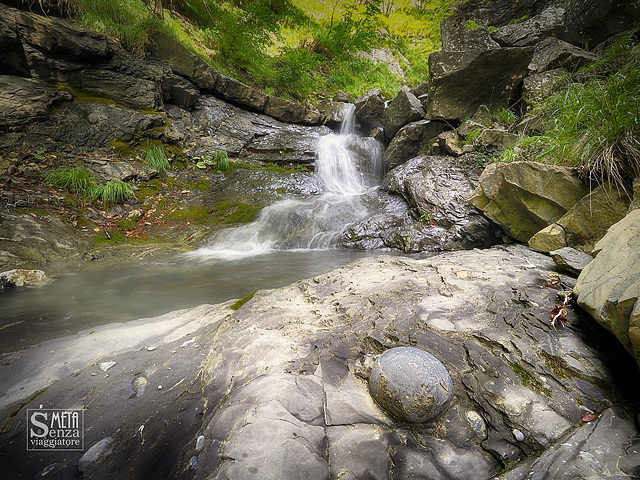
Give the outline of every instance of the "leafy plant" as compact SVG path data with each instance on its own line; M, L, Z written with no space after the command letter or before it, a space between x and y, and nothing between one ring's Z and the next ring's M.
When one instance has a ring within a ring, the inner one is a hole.
M151 148L146 151L146 157L147 165L151 168L156 169L161 175L170 168L170 165L167 157L162 147L157 146Z
M511 110L507 108L503 108L495 113L494 115L497 121L502 124L506 125L514 123L518 120L518 116Z
M192 157L193 160L196 161L196 167L202 169L206 169L210 167L217 170L225 171L230 168L230 162L229 157L227 152L223 150L216 150L211 154L196 156Z

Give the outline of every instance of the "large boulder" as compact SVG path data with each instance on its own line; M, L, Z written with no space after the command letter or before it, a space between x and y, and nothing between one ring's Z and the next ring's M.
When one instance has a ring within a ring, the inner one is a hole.
M479 178L479 186L468 202L483 211L486 216L501 226L511 238L526 243L536 233L559 219L574 205L588 193L588 186L581 182L576 172L570 168L531 162L515 162L511 163L495 163L488 165Z
M477 185L476 173L452 157L421 155L397 167L387 174L382 185L382 189L403 197L411 207L414 217L427 222L435 233L441 228L445 231L439 233L440 247L455 244L471 247L490 246L498 241L496 226L486 220L475 207L469 205L468 199Z
M479 49L456 52L442 51L432 53L429 57L429 70L430 88L427 100L427 116L432 119L460 119L474 115L480 105L486 105L493 111L511 104L522 79L526 76L531 57L523 48L496 48L494 49Z
M382 119L386 106L379 88L374 88L355 100L354 104L356 108L355 115L366 134L375 128L379 128L383 126Z
M444 19L441 23L442 50L449 52L463 52L471 50L486 50L499 48L501 46L491 38L487 27L481 27L469 29L466 21L463 17L454 15Z
M387 141L390 141L402 127L410 123L423 119L425 115L421 102L413 95L407 87L403 87L396 97L392 100L384 111L382 120Z
M501 27L491 33L491 37L503 47L532 47L542 40L557 35L564 29L566 20L565 17L566 9L559 6L551 6L545 9L540 13L521 22L511 23Z
M630 201L629 193L619 189L608 183L597 187L574 205L559 219L534 235L528 243L531 248L541 251L548 252L566 247L572 247L589 253L593 250L595 243L603 237L611 225L619 221L626 215Z
M534 74L544 72L558 68L562 68L568 70L573 70L586 63L598 60L597 56L579 47L552 37L544 40L536 45L528 69L530 73Z
M386 171L390 170L400 165L421 153L425 153L429 150L430 142L441 133L444 127L443 123L438 121L423 120L411 123L401 128L390 143L385 151L383 158L383 163Z
M594 247L595 259L586 266L578 278L574 291L577 296L578 304L588 312L602 325L612 332L640 365L640 303L638 299L640 295L640 209L635 209L611 227L605 236Z

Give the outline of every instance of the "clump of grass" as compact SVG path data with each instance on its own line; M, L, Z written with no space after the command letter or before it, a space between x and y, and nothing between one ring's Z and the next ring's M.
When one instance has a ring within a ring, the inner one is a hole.
M119 203L123 203L128 200L135 198L135 193L132 186L128 183L118 179L111 179L103 186L99 186L92 191L91 198L94 200L99 200L106 206L111 206Z
M171 168L167 157L162 147L157 146L151 148L146 151L146 161L148 166L162 174L167 170Z
M506 125L512 124L518 120L518 116L511 110L507 108L504 108L494 113L494 116L497 122L501 124Z
M577 167L585 177L600 182L609 180L622 187L640 174L640 47L627 39L621 44L616 44L607 51L600 60L565 78L556 93L543 100L532 109L531 114L543 119L544 131L538 138L524 140L534 160ZM522 141L516 148L523 148Z
M52 186L58 187L83 196L88 195L93 188L93 183L90 175L87 169L82 167L60 167L46 176L46 183Z

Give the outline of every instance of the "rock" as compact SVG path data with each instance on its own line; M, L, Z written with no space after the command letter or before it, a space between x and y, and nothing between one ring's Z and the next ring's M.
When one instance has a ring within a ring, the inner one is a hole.
M445 18L441 23L442 51L449 52L464 52L476 50L488 50L500 48L500 45L493 40L490 35L487 27L482 27L469 30L466 19L461 16L453 15Z
M424 119L425 113L419 100L410 92L408 88L404 87L390 103L384 111L382 119L384 127L386 140L390 141L394 137L398 130L409 123Z
M629 193L609 184L598 186L573 205L560 219L535 234L529 241L529 246L534 249L547 252L567 246L581 250L587 253L591 252L596 242L604 236L610 226L620 220L626 215L630 201Z
M349 109L354 107L348 103L329 100L322 100L317 106L318 111L323 115L325 119L324 124L334 130L339 132L345 118L345 115Z
M382 119L386 106L379 88L374 88L354 101L354 104L356 108L355 115L357 119L360 123L364 131L368 132L375 128L383 126Z
M135 391L133 397L138 398L144 395L147 387L148 386L148 382L147 378L140 376L136 377L132 383L132 385Z
M429 86L429 82L424 81L416 87L409 91L420 101L423 107L426 107L426 103L428 94Z
M566 70L574 70L588 62L596 61L598 57L580 48L558 39L554 38L549 38L538 43L535 47L532 59L528 67L528 71L533 74L545 72L553 69L562 68Z
M46 118L49 114L50 108L62 102L71 101L73 97L67 92L53 88L36 79L23 78L12 76L0 75L0 127L7 129L23 128L30 123Z
M291 123L300 123L306 125L318 125L322 123L324 118L319 112L308 109L303 106L278 97L269 96L264 109L264 113L280 121Z
M501 152L510 148L518 141L519 136L502 129L496 128L488 128L483 130L480 134L474 141L474 147L483 149L489 152Z
M111 437L106 437L95 444L85 452L83 456L78 461L77 469L82 474L88 471L89 468L93 466L93 464L100 462L106 458L112 452L114 439Z
M383 158L383 163L386 171L390 170L421 153L425 153L429 150L431 142L434 138L438 136L444 127L443 122L425 120L411 123L401 128L390 143L385 151Z
M426 109L429 119L459 119L472 116L480 105L486 105L493 111L513 103L517 87L526 75L531 56L523 49L517 48L499 48L486 50L471 50L459 52L438 51L429 56L429 71L430 87Z
M233 78L220 74L216 82L216 92L226 100L237 105L241 106L253 111L261 112L265 111L267 103L271 100L269 96L261 90L249 86ZM306 107L300 106L301 111L306 111Z
M337 91L339 92L336 92L333 98L333 101L338 102L346 103L350 103L351 102L351 98L350 94L347 93L342 91Z
M44 271L40 270L14 269L13 270L5 271L0 273L0 290L12 287L35 286L40 286L50 282Z
M563 248L549 252L554 262L562 269L572 274L579 275L586 265L593 260L592 256L588 254L571 247L563 247Z
M172 103L187 109L192 109L200 96L200 92L194 84L183 78L173 74L169 74L164 77L162 81L162 93L164 103Z
M411 207L415 218L427 218L431 227L438 227L446 231L438 233L438 239L441 247L454 244L461 244L470 247L490 246L499 239L495 235L497 228L483 217L478 210L470 205L467 200L473 191L477 181L474 173L452 158L448 157L422 155L414 158L388 173L383 182L381 189L403 196ZM432 228L431 235L438 231Z
M560 218L574 205L588 193L588 186L580 181L576 172L570 168L531 162L514 162L510 163L496 163L488 165L479 178L479 186L469 200L472 205L482 210L485 215L502 227L509 236L518 241L526 242L539 231Z
M539 102L548 96L552 90L554 85L559 78L566 72L560 68L558 68L527 76L523 81L523 99L527 106L531 106Z
M391 73L403 79L405 78L405 73L399 61L395 58L392 50L386 47L374 47L367 51L359 51L357 54L358 57L369 61L375 65L382 63L387 65L388 68ZM401 55L406 65L409 62Z
M90 171L95 177L104 182L108 182L109 180L116 179L123 181L140 180L148 180L149 176L144 167L140 164L136 165L125 161L109 161L102 164L96 163L95 160L89 157L85 161Z
M615 335L622 344L634 357L640 365L640 313L638 299L640 292L640 221L640 210L636 209L632 211L609 229L607 233L594 247L595 259L585 267L578 278L574 291L579 305L591 314L593 318Z
M537 15L522 21L500 27L491 34L491 38L504 47L532 47L541 41L547 38L557 36L564 28L566 23L565 14L566 12L564 8L552 5L545 9Z
M449 131L445 131L438 135L438 144L441 150L447 155L458 157L464 153L463 148L460 137L456 131L451 130Z
M397 347L386 351L377 359L372 369L369 381L369 386L372 396L383 408L401 419L411 422L427 422L437 417L446 409L454 394L454 388L453 383L445 365L428 352L412 347Z

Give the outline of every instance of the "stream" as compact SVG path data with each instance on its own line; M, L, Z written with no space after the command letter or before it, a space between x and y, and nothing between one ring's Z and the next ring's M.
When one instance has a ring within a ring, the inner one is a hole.
M362 139L353 134L353 109L348 112L340 134L330 134L319 139L315 174L324 188L324 193L306 198L289 198L264 208L256 221L250 224L220 231L206 244L192 252L159 261L131 262L114 267L92 266L58 279L43 287L16 289L3 293L0 303L0 356L50 339L72 334L106 324L156 316L179 309L222 302L235 298L242 298L254 290L279 287L332 270L371 253L341 248L339 242L347 226L362 219L378 206L376 193L382 177L382 146L373 139Z

